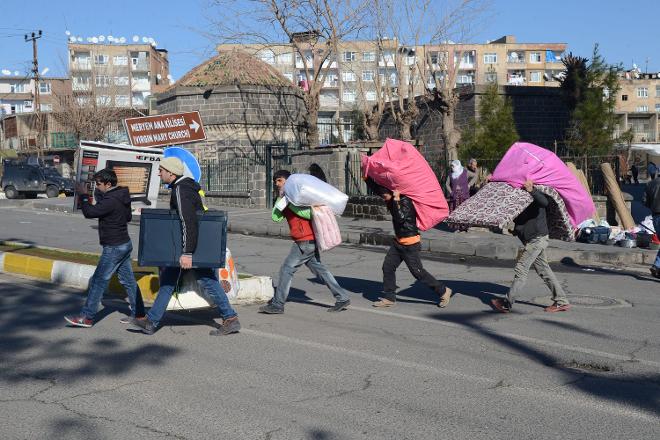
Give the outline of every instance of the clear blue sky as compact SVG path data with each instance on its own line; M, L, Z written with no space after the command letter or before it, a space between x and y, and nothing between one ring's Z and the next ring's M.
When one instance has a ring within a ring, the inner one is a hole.
M31 44L24 42L23 33L42 28L44 36L39 42L40 68L49 67L48 76L66 74L66 30L77 36L110 35L130 39L134 35L153 37L160 47L169 50L171 73L176 80L193 67L213 55L214 43L203 34L209 30L212 12L207 7L209 0L130 0L86 0L34 0L30 2L3 0L0 27L0 69L29 73L32 56ZM473 42L482 42L509 34L517 37L518 42L565 42L573 53L590 57L594 43L598 42L607 61L611 63L622 63L629 69L634 61L644 71L648 57L648 71L660 72L660 30L657 25L660 15L660 0L641 0L625 2L618 0L556 0L544 1L522 0L492 0L489 18L480 25Z

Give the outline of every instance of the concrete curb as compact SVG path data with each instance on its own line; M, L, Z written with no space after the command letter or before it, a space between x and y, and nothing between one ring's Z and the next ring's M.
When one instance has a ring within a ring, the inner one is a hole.
M0 252L0 272L26 276L50 282L56 285L63 285L83 290L87 289L89 281L95 270L95 266L7 252ZM231 304L238 305L257 304L266 302L274 295L271 277L250 275L249 278L240 279L240 289L237 297L229 299ZM211 303L203 298L203 294L196 289L179 293L177 297L173 297L168 305L168 310L194 309L212 307ZM159 286L158 275L135 272L136 280L142 294L145 304L151 304L155 299ZM114 296L125 297L125 293L115 274L112 279L107 292Z

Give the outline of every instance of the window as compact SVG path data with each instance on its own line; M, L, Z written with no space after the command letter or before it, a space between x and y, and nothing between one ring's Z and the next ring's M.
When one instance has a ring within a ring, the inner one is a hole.
M530 52L529 59L530 63L540 63L542 62L541 53L539 52L532 52L531 54Z
M283 75L291 82L293 82L293 73L284 73Z
M43 112L51 112L53 109L53 105L51 104L42 103L41 105L40 103L40 110Z
M356 92L351 90L344 90L343 95L343 100L346 102L354 102L356 98Z
M95 85L98 87L108 87L110 84L110 77L106 75L99 75L95 76Z
M354 72L342 72L342 81L347 82L352 82L356 81L356 76Z
M288 52L290 53L284 53L280 54L277 56L277 60L278 64L288 65L292 65L293 59L292 53Z
M365 99L368 101L376 101L376 92L374 91L366 91L365 94Z
M362 61L365 62L374 62L376 59L375 52L363 52L362 57Z
M258 58L267 63L271 65L275 63L275 57L274 53L270 50L262 50L257 54Z
M486 73L485 78L486 83L496 83L497 81L497 73Z
M468 51L461 54L460 53L461 57L460 60L459 67L464 68L473 66L475 62L475 52L473 51ZM454 59L455 63L458 63L458 54L455 54Z
M637 90L637 97L640 98L648 98L648 88L646 87L638 87Z
M655 106L655 110L656 112L660 112L660 103L656 103Z
M77 96L76 99L78 106L83 107L88 105L89 103L89 97L87 96Z
M644 105L640 106L637 106L635 110L635 112L648 112L648 106Z
M114 56L113 59L113 64L117 66L127 66L128 64L128 57L124 55L120 55L122 56Z
M114 84L117 86L126 86L130 83L129 82L128 76L115 76L114 79Z
M351 62L356 61L357 57L357 53L356 52L352 52L348 51L347 52L343 52L343 61L346 62Z
M484 64L496 64L497 62L497 54L495 53L487 53L485 54L484 55Z
M23 83L13 83L15 84L11 84L10 89L11 93L25 93L25 84Z
M461 75L457 75L456 83L459 84L472 84L473 82L473 76L470 74L459 74Z
M628 95L622 95L622 101L627 101L628 99Z
M42 94L50 94L51 92L51 84L47 82L40 82L39 85L39 93Z
M96 97L96 101L97 105L102 106L108 106L111 104L111 100L110 96L106 95L101 95Z
M541 81L541 72L539 71L532 71L534 72L530 72L530 82L533 83L540 83Z
M394 65L394 61L395 57L394 51L390 50L385 50L381 55L380 64L389 65Z
M115 98L115 105L118 107L127 107L130 105L129 96L127 95L116 95Z
M107 65L109 60L109 56L106 54L98 54L94 56L95 64L98 65Z
M660 97L660 85L656 85L656 97Z
M31 111L33 106L33 105L31 100L25 100L23 104L25 110L27 111Z
M362 72L362 80L365 81L373 81L374 79L374 71L372 70L366 70Z

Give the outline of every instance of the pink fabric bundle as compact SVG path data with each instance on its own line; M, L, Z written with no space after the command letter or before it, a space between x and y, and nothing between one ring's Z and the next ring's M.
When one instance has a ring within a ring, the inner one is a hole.
M536 184L552 187L558 192L565 204L573 227L590 218L596 210L592 200L588 193L577 178L573 175L566 165L551 151L533 144L521 142L517 142L511 146L494 171L490 180L494 182L505 182L517 188L521 188L526 180L531 180Z
M327 205L322 205L312 207L312 227L314 232L316 243L320 251L326 251L342 243L339 227L334 213Z
M412 199L417 213L417 225L420 230L428 230L445 219L449 213L448 205L436 176L422 155L410 144L399 140L387 139L382 148L371 156L362 156L362 171L364 176L370 177L378 184L392 190L396 190Z

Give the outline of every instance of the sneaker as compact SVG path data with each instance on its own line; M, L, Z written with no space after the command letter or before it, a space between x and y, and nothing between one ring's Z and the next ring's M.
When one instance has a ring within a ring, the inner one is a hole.
M441 296L438 304L436 305L440 308L444 308L448 305L452 295L452 289L446 287L444 292Z
M284 309L280 307L274 306L273 304L269 303L268 304L261 306L258 310L258 312L268 314L282 314L284 313Z
M651 275L656 278L660 278L660 268L654 265L650 267L650 269Z
M382 298L372 304L373 307L382 308L391 307L395 305L397 303L394 301L392 301L385 298Z
M334 306L329 307L326 312L339 312L347 309L348 305L350 305L350 300L347 300L343 301L337 301Z
M127 315L123 317L118 321L122 324L131 324L133 319L146 319L146 317L140 317L136 318L129 316L131 315Z
M550 312L550 313L567 311L571 308L571 304L562 304L554 303L553 305L549 306L544 309L545 312Z
M130 323L132 325L141 331L145 334L152 335L156 332L156 328L153 324L149 319L145 317L146 318L131 318Z
M506 299L496 298L491 300L491 304L494 309L499 312L504 313L508 313L511 311L511 307Z
M236 316L223 320L222 325L218 328L210 331L208 335L215 336L222 336L240 332L241 326L237 316Z
M89 328L93 326L93 320L87 318L83 316L65 316L64 318L66 322L72 326L77 327Z

